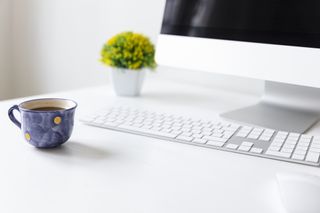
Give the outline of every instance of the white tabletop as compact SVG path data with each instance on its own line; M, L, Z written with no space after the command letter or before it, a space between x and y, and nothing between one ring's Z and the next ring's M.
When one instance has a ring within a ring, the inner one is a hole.
M36 149L25 142L19 129L11 123L7 117L7 111L10 106L32 97L0 102L0 131L1 135L0 164L1 173L0 180L0 212L7 213L55 213L59 212L96 213L196 213L232 213L236 212L255 213L279 213L284 212L278 192L275 176L276 172L296 172L320 175L319 168L254 157L182 144L87 126L78 121L79 117L95 109L116 104L123 104L196 117L216 118L218 113L255 102L257 97L181 84L150 80L146 82L143 94L140 98L118 98L113 95L111 87L99 87L55 94L48 94L40 97L61 97L74 99L79 103L74 131L70 140L59 148L48 150ZM316 135L319 125L310 131Z

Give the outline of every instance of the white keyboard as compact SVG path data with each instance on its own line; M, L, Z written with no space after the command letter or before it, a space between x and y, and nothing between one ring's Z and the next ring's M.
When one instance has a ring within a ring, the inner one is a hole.
M171 115L124 107L115 107L99 111L95 114L83 118L80 120L86 124L109 129L158 138L166 140L184 143L227 151L286 161L308 165L319 166L320 148L320 136L315 136L274 130L249 126L242 126L232 122L199 120Z

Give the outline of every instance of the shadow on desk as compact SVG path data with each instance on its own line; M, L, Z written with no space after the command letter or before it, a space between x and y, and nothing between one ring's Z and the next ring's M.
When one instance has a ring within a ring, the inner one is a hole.
M37 151L50 155L58 156L61 157L66 158L70 158L82 160L101 160L110 157L112 154L109 152L100 148L95 148L95 147L80 143L72 141L70 141L56 148L50 149L37 149Z

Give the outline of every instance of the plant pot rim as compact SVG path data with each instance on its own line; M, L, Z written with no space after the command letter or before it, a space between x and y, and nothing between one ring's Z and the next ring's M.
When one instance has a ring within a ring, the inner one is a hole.
M112 70L126 71L139 72L144 71L149 69L149 68L135 69L123 68L115 67L111 67Z

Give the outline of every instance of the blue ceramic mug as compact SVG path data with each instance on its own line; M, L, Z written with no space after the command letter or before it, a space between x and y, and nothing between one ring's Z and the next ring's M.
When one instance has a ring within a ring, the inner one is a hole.
M48 98L46 99L39 99L27 101L17 105L11 107L8 112L9 117L13 123L19 127L22 130L25 140L36 147L41 148L50 148L58 146L66 142L70 137L73 129L74 121L74 115L77 103L71 100L55 98ZM21 123L16 119L13 113L14 109L15 110L19 111L21 115Z

